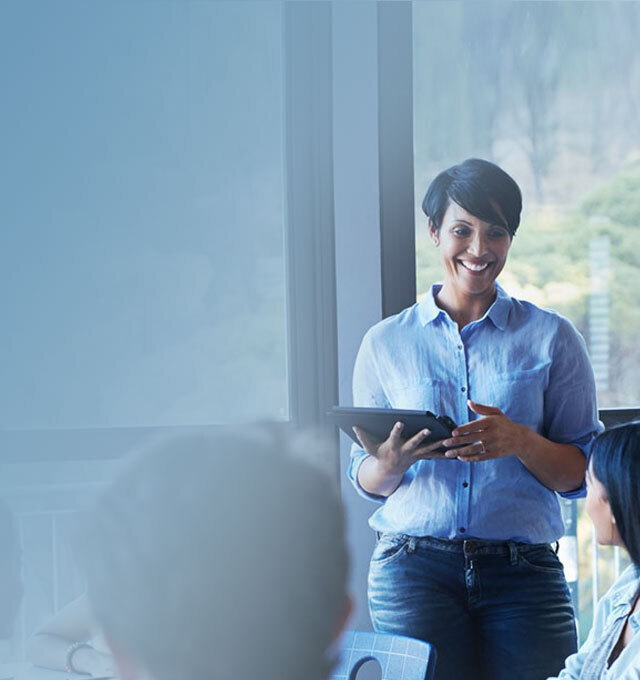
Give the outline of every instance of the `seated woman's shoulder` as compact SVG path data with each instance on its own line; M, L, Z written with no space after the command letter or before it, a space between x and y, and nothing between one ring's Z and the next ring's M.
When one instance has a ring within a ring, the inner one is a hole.
M632 590L640 584L640 570L636 565L632 563L624 570L612 585L609 593L625 591L627 588Z

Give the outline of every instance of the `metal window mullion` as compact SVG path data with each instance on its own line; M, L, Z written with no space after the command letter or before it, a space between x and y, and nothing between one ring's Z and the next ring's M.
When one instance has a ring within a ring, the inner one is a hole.
M288 3L284 4L285 194L285 248L287 264L287 345L290 418L297 425L313 425L321 422L325 409L333 405L337 397L337 369L332 144L332 81L331 2Z
M592 579L592 598L593 610L594 614L599 598L599 587L598 564L598 560L599 552L595 527L592 524L591 531L592 555L591 573Z

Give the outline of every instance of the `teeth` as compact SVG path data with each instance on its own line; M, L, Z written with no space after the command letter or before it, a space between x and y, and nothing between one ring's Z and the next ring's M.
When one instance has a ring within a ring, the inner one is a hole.
M487 267L489 263L479 264L478 265L467 262L462 262L463 266L464 266L468 269L475 272L479 272L487 268Z

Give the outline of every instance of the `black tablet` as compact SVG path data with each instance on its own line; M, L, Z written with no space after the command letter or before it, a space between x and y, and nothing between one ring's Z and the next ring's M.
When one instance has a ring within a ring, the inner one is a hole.
M424 439L424 444L449 438L456 425L448 416L438 416L428 411L385 409L375 408L343 407L335 406L326 414L329 421L342 429L355 443L360 444L353 430L354 425L363 429L380 441L386 440L396 422L401 422L405 425L402 433L403 439L409 439L426 427L432 433ZM442 446L441 451L448 450Z

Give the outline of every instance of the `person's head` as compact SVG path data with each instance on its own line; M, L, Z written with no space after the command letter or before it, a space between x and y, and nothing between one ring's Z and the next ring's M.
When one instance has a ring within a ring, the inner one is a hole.
M335 479L302 458L309 446L258 428L250 435L185 436L157 444L132 460L81 523L75 546L86 575L90 604L120 667L122 680L142 677L163 680L192 677L288 679L325 677L329 669L327 653L349 610L346 590L347 562L342 509Z
M23 588L21 573L22 558L18 534L13 515L7 505L0 501L0 632L0 639L6 639L12 636L15 619L22 600Z
M619 545L625 547L634 563L640 567L640 516L638 512L638 500L640 496L640 420L607 430L595 439L591 448L587 473L587 492L586 509L594 524L598 542L605 545Z
M427 217L430 236L434 243L440 248L446 281L464 292L471 294L481 294L493 289L493 283L504 266L512 240L519 225L522 206L521 192L515 181L497 165L483 159L469 159L442 172L431 182L421 206Z

